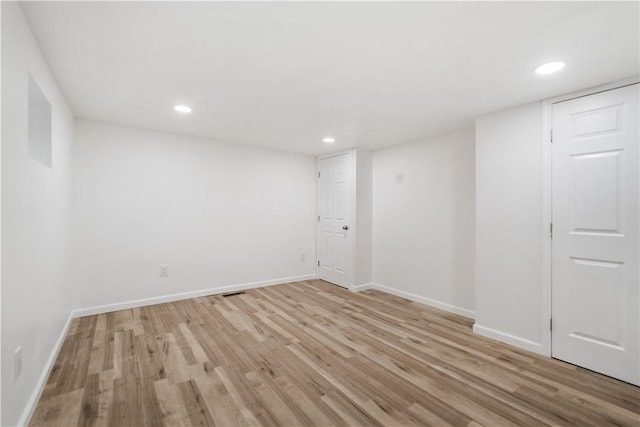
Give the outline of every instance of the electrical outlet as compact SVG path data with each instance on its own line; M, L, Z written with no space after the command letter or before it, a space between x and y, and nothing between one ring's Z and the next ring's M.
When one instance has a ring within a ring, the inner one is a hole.
M13 356L14 368L14 383L18 379L21 374L22 370L22 346L20 346L15 349Z
M168 265L160 265L160 277L168 277L169 274L168 269Z
M300 261L303 262L307 261L306 260L306 253L302 252L304 253L301 253L300 257Z

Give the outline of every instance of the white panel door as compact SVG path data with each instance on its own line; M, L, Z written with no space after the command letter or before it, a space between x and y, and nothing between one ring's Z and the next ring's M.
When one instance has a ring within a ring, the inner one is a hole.
M346 287L351 286L351 235L351 184L351 153L341 155L320 160L319 165L320 180L319 191L319 278Z
M639 132L638 113L639 85L633 85L555 104L553 108L553 224L552 247L553 256L552 275L552 356L557 358L640 386L639 245Z

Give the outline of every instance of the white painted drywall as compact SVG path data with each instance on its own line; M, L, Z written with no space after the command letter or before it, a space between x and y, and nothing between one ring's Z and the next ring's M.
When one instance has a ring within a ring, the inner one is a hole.
M2 387L1 383L2 363L1 338L2 334L2 316L1 314L2 308L2 265L2 199L1 195L2 189L2 151L0 147L0 426L2 423ZM2 12L3 8L0 3L0 45L1 47L2 33L1 35L2 23ZM2 49L0 46L0 90L1 92L2 70L2 57L1 53ZM2 114L0 114L0 146L1 148L2 134ZM2 98L0 95L0 113L2 110Z
M372 261L373 251L372 247L373 231L373 217L372 213L373 201L372 162L373 157L371 151L364 149L355 149L356 163L356 259L355 286L372 283Z
M38 380L46 366L48 359L71 311L71 290L68 277L69 233L71 213L71 165L73 130L73 117L45 62L17 4L13 2L2 2L2 181L2 351L1 381L2 393L2 425L16 425L32 394L37 388ZM27 145L28 78L31 74L52 106L52 169L29 157ZM23 349L23 374L14 383L13 374L13 352L20 344Z
M474 307L474 129L467 129L422 142L376 151L373 156L373 282L418 297L422 301L439 304L471 315ZM403 183L396 183L397 174L403 174Z
M542 103L533 103L479 117L476 121L476 320L475 331L535 351L540 351L542 302Z
M77 119L74 159L74 282L76 286L74 308L78 309L174 294L315 273L315 213L316 159L311 156L85 121ZM169 277L160 277L160 265L168 265Z

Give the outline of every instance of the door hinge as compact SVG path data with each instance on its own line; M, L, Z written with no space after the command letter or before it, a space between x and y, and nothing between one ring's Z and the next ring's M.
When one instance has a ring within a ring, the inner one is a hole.
M319 214L317 218L318 222L320 222L320 216Z
M550 129L550 142L553 143L553 129Z
M553 329L553 323L551 318L549 321L549 330L552 331Z
M550 223L550 236L552 240L553 237L553 223Z
M319 268L320 266L320 262L318 259L317 264Z
M321 173L319 170L318 175L319 179L321 177Z

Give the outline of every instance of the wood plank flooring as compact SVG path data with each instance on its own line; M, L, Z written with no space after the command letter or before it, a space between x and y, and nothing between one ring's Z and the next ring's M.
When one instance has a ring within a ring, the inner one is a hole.
M308 281L251 290L231 297L211 296L75 319L57 359L31 421L30 426L402 426L615 425L640 426L640 388L559 361L543 357L472 334L472 320L376 291L355 294L321 281Z

